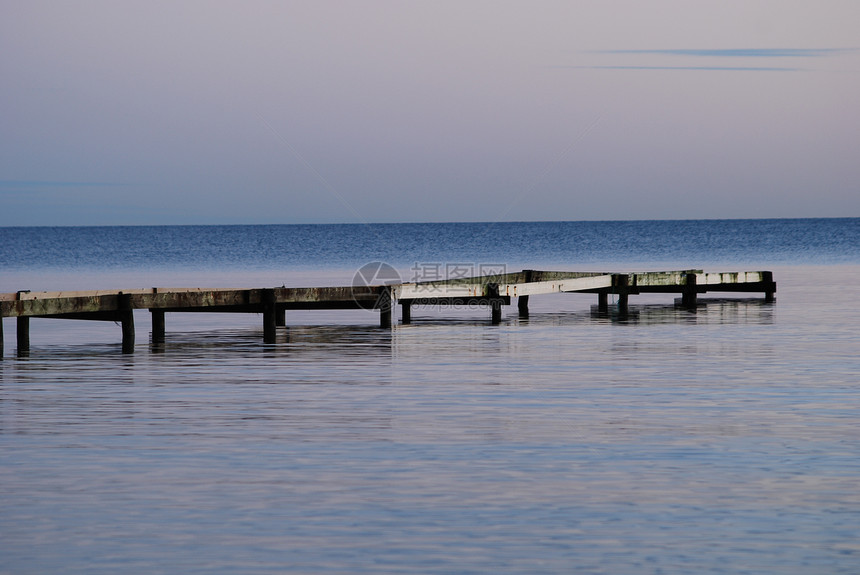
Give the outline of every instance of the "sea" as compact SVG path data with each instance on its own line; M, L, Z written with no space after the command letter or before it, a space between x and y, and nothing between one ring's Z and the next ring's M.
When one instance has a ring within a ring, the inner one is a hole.
M110 322L33 318L29 353L17 354L15 319L4 318L4 357L0 362L0 574L557 574L857 574L860 566L860 218L827 219L110 227L0 227L0 292L181 287L348 286L387 263L403 281L423 281L487 271L552 270L624 272L702 269L707 272L772 270L777 286L775 302L765 302L762 294L702 294L695 309L678 306L673 294L632 295L628 314L598 312L595 294L532 295L527 319L506 305L499 325L479 306L417 307L410 323L381 328L377 312L361 310L289 311L274 344L264 344L259 314L167 313L165 343L151 343L149 312L135 311L135 353L122 354L120 326Z

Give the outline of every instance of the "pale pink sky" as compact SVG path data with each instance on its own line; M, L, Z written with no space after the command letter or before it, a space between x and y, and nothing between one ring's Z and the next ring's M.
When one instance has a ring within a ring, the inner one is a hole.
M404 2L400 1L308 2L140 1L0 2L0 225L40 225L644 219L860 216L860 2L849 1L684 1Z

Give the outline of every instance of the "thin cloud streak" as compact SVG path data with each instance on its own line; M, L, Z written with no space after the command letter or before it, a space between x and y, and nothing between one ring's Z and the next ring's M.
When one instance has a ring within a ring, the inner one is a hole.
M665 70L688 71L740 71L763 72L789 72L804 71L804 68L772 67L730 67L708 66L647 66L625 65L595 65L593 66L557 66L561 68L586 69L632 70Z
M597 52L604 54L617 54L664 55L703 57L738 58L817 58L830 56L842 53L854 51L856 49L843 49L828 48L824 49L638 49L616 50L604 50Z
M114 182L89 182L67 181L50 181L28 180L0 180L0 190L7 191L34 190L44 189L67 188L98 187L116 187L127 186L130 184Z

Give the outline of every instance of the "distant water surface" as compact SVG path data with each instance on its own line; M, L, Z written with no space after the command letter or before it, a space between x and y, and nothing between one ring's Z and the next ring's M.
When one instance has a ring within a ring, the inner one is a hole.
M322 267L353 267L374 259L408 267L416 262L433 262L442 258L450 262L503 262L511 265L676 262L744 264L765 261L771 264L814 264L855 263L860 242L860 218L835 219L715 220L583 222L289 225L243 226L181 226L0 228L0 242L15 249L4 250L4 267L8 270L68 267L76 270L183 267L202 271L228 265L228 269L318 269Z
M406 277L429 265L502 263L514 268L638 270L701 267L709 271L773 269L778 286L776 304L764 303L758 294L704 298L695 311L677 308L671 295L632 296L629 316L596 314L593 295L567 294L532 298L528 320L507 307L502 325L491 326L485 309L415 309L414 323L381 330L372 311L291 311L274 345L263 345L261 319L251 314L168 314L166 345L150 346L147 311L137 311L138 340L134 355L121 355L119 327L112 323L32 319L30 357L15 358L15 322L5 318L5 358L0 363L0 573L659 573L852 574L860 571L860 310L860 219L675 222L119 228L0 228L6 251L0 291L167 285L349 284L357 267L371 260L389 261Z

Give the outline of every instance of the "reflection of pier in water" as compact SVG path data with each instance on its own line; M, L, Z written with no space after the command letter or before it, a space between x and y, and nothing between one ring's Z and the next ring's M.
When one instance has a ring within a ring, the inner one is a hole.
M526 324L556 326L573 326L597 322L609 324L648 326L666 324L685 324L708 325L730 324L749 325L769 325L773 323L774 307L772 303L760 298L705 298L699 300L694 307L683 306L680 300L670 303L656 303L652 302L628 306L626 310L619 309L616 304L604 308L598 305L591 305L588 309L572 311L545 311L518 318L518 324L522 325ZM422 319L421 325L446 323L446 319Z
M683 306L679 300L672 305L650 304L629 307L625 313L614 310L610 313L593 306L590 314L592 318L608 318L614 322L641 325L678 324L715 325L724 324L742 324L764 325L773 323L773 306L761 299L750 298L740 299L709 298L699 300L696 306L691 307Z
M765 302L773 302L776 287L771 271L706 273L701 270L631 273L571 272L526 270L515 273L452 279L443 281L341 287L233 289L186 288L154 288L127 290L75 292L20 292L0 295L0 359L3 353L3 317L16 317L18 356L27 356L30 348L29 321L31 317L112 321L122 325L122 352L133 353L135 344L134 310L145 309L151 312L153 345L157 348L165 343L165 314L180 312L258 313L263 316L263 341L270 344L279 343L279 328L285 327L287 310L358 309L379 311L380 326L390 329L397 304L401 307L401 322L412 323L413 308L422 306L485 307L489 309L492 323L499 324L502 319L502 308L516 298L519 319L529 319L529 297L537 295L568 293L590 293L599 296L595 315L630 323L640 323L652 313L649 308L629 308L629 295L663 293L680 294L679 306L699 316L699 294L710 292L763 292ZM617 300L610 306L609 296Z

